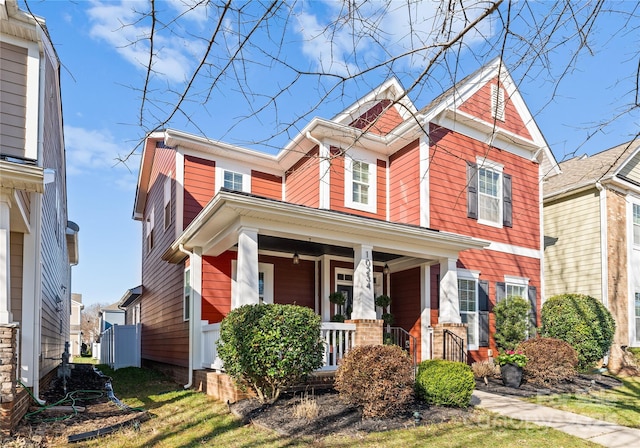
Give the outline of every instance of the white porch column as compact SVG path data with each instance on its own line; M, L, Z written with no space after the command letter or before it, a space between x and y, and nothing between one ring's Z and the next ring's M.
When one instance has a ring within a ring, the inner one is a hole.
M10 262L10 211L11 205L8 191L0 191L0 324L10 324L13 320L11 309L11 290L10 281L11 277Z
M330 265L330 259L326 254L321 256L321 286L320 290L321 300L320 299L322 322L329 322L330 320L331 303L329 301L329 294L333 291L330 291L330 285L332 273Z
M351 316L351 320L364 319L376 319L376 315L374 299L373 267L372 254L372 246L359 245L354 248L354 271L353 294L353 308Z
M236 279L237 285L235 292L237 296L233 302L239 307L246 304L259 304L259 291L258 286L259 274L258 261L258 233L257 229L247 228L242 227L239 231L238 238L237 269L237 275Z
M439 323L461 323L461 319L459 309L459 304L456 259L452 258L440 259L440 294Z

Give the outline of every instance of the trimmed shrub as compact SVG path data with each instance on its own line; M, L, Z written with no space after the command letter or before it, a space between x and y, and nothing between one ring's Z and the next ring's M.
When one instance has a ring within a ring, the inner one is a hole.
M246 305L231 311L221 323L218 345L218 353L224 364L225 371L241 386L253 388L261 402L273 403L279 396L283 388L296 384L322 365L324 348L320 335L321 319L309 308L293 305L267 304L263 305Z
M578 357L578 369L587 370L594 366L595 362L603 358L611 346L615 330L615 322L610 313L600 301L592 297L579 294L564 294L551 297L544 303L541 313L542 326L541 335L545 337L551 337L561 339L567 342L576 350Z
M530 305L528 301L521 297L510 297L496 304L493 308L496 321L496 332L494 336L497 346L503 350L514 350L518 344L526 339L528 326L528 313L530 309Z
M577 374L576 367L578 364L578 357L575 349L568 343L559 339L539 337L525 341L518 345L517 350L525 354L528 360L523 370L524 377L527 382L543 386L550 385L573 378Z
M474 376L471 367L464 363L444 360L429 360L421 362L418 366L418 371L416 379L416 392L417 396L430 404L464 408L468 407L475 384Z
M396 414L404 409L413 399L413 367L409 356L399 346L391 345L358 346L348 352L342 361L336 373L335 382L335 388L340 394L341 400L361 408L364 417L386 417Z

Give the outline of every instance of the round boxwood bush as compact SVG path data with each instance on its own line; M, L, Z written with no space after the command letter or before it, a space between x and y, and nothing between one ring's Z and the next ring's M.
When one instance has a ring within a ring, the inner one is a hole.
M503 350L514 350L518 344L526 339L528 326L528 314L530 307L529 302L521 297L510 297L501 301L494 306L493 310L496 322L496 332L494 336L497 346Z
M334 387L340 394L341 399L362 409L363 417L385 417L393 415L404 409L413 399L414 394L413 387L414 383L412 362L406 352L398 346L392 345L372 345L356 347L347 353L343 359L336 373Z
M527 340L518 345L517 351L523 353L527 358L527 362L524 367L523 371L525 380L530 383L542 386L546 386L550 385L573 378L577 374L576 369L578 362L578 357L574 348L568 343L560 339L539 337Z
M416 379L416 392L417 396L430 404L454 407L468 407L475 384L474 376L471 367L464 363L444 360L429 360L421 362L418 366L418 371Z
M595 362L603 358L611 346L615 330L615 322L611 314L600 301L590 296L578 294L564 294L551 297L544 304L541 311L542 326L541 331L541 336L556 338L566 341L576 350L578 357L578 370L587 370L594 366Z
M225 371L240 385L252 387L260 401L271 403L277 400L283 388L296 384L323 364L324 345L320 337L321 319L309 308L294 305L264 304L262 305L246 305L231 311L221 323L218 345L218 353L224 364Z

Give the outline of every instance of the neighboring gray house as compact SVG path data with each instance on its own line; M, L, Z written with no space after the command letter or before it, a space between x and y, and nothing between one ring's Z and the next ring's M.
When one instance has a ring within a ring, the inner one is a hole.
M40 392L55 375L57 366L61 363L66 342L70 334L71 292L71 266L78 263L78 225L68 220L64 138L60 84L60 62L50 40L43 20L19 9L16 0L0 0L0 339L12 349L2 349L0 376L0 430L9 431L26 412L30 401L28 390L17 386L16 377L39 400Z
M545 276L545 297L568 292L587 294L600 300L611 311L617 325L609 366L615 372L624 365L624 347L640 347L640 140L634 140L611 148L594 155L577 157L560 163L561 174L548 178L544 184Z
M101 309L100 312L100 319L99 330L101 334L109 328L114 325L125 325L125 311L119 308L119 302L117 302Z
M82 301L82 294L72 293L71 296L71 306L70 329L70 335L69 337L70 347L69 351L72 356L81 356L81 349L83 341L83 336L81 327L82 311L84 308Z

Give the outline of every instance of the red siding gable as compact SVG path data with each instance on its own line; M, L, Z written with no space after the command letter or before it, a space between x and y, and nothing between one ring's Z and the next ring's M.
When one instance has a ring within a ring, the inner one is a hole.
M186 228L191 222L213 197L215 190L215 161L203 159L194 156L184 155L184 211L183 228Z
M394 106L390 106L393 102L387 99L379 102L374 106L354 121L350 126L380 135L386 135L403 121L402 118Z
M464 103L459 108L459 110L468 113L485 121L491 123L495 122L491 112L491 86L497 84L497 77L487 83L483 87ZM506 96L505 90L505 121L495 120L496 126L528 139L532 138L527 129L512 100Z
M430 224L432 228L528 248L539 249L540 240L538 164L508 152L491 147L483 143L447 129L431 125L430 132L430 170L429 177L430 187ZM466 161L476 162L476 157L484 157L504 166L504 173L512 175L513 227L498 228L480 224L475 220L467 217L467 198Z

